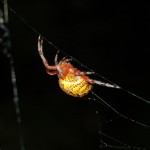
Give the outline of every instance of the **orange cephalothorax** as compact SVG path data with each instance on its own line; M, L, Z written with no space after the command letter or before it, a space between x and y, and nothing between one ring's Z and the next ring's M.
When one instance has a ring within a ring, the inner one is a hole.
M58 60L57 62L58 54L59 51L58 51L55 57L54 63L56 64L52 66L50 65L49 65L43 53L43 40L40 35L38 41L38 51L48 74L51 75L58 75L60 88L66 93L72 96L77 97L81 97L86 95L89 93L93 86L93 84L97 84L108 87L115 88L119 88L118 86L107 83L106 83L96 80L91 79L86 75L93 74L93 72L83 72L77 69L70 63L70 59L63 58L58 64Z

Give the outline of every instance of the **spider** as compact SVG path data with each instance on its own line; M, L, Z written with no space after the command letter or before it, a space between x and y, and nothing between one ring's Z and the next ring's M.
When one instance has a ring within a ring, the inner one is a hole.
M87 75L94 74L94 72L85 72L81 71L76 68L70 63L70 59L67 59L65 56L59 63L57 60L59 51L58 50L55 56L54 63L56 65L49 65L48 62L45 57L43 51L43 39L40 34L38 41L38 51L44 65L46 69L46 72L50 75L58 75L59 81L59 85L62 90L67 94L74 97L82 97L86 95L91 91L94 84L96 84L107 87L112 88L119 88L119 86L115 85L114 85L100 81L89 78Z

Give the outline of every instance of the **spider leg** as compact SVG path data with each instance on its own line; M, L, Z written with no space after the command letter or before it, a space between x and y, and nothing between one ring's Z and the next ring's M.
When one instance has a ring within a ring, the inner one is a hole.
M54 75L58 74L58 71L54 71L46 70L46 72L50 75Z
M65 59L62 61L69 62L73 60L71 59L67 58L69 59Z
M55 61L55 66L59 65L58 64L58 58L59 50L58 50L55 56L54 63Z
M63 57L63 58L59 63L60 66L61 64L64 60L65 60L67 56Z
M56 68L56 66L53 66L49 65L45 57L44 58L43 47L43 37L42 39L41 34L38 39L38 51L44 65L45 66L48 73L49 75L50 73L48 72L53 71L51 72L58 70ZM52 74L53 74L54 73L52 73Z
M103 82L98 80L88 79L87 81L90 83L94 84L98 84L98 85L107 87L112 88L120 89L120 87L114 84L111 84Z
M90 79L85 75L87 75L95 74L95 72L82 72L84 71L81 72L77 70L76 69L74 75L77 76L81 76L86 80ZM88 82L89 82L89 81L88 80Z
M60 67L58 62L58 58L59 50L58 50L55 56L54 62L55 64L56 69L61 77L62 75L63 77L62 71Z
M83 74L88 75L95 74L95 72L80 72Z
M67 60L67 57L68 56L64 57L63 58L59 63L60 66L62 63L63 62L69 62L73 60L68 58Z

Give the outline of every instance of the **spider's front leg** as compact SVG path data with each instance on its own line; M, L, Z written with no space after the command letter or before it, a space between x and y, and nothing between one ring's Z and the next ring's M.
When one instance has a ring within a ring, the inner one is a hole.
M111 88L115 88L120 89L120 87L118 85L106 83L98 80L91 79L88 77L86 75L95 74L95 72L80 72L80 73L85 75L84 77L84 79L88 82L92 84L96 84L107 87Z
M48 74L50 75L54 75L58 73L56 66L53 66L49 65L44 55L43 50L43 37L42 39L41 34L38 39L38 51L44 65Z

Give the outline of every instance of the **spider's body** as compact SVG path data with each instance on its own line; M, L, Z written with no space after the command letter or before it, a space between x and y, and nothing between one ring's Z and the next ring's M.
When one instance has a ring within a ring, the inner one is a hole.
M90 83L86 81L89 78L86 76L78 70L72 65L70 63L68 59L64 59L60 62L62 63L59 63L58 70L60 70L61 74L58 74L59 80L59 84L61 89L66 93L72 96L77 97L81 97L89 93L89 92L92 88L93 85Z
M98 84L103 86L115 88L119 88L118 86L91 79L86 75L91 74L93 74L93 72L83 72L77 69L70 63L70 59L63 58L59 63L57 60L59 50L57 53L54 60L55 64L54 66L49 65L43 53L43 40L40 35L38 41L38 50L41 58L45 66L46 70L49 75L58 75L60 88L66 93L69 95L76 97L82 97L88 94L91 90L93 86L93 84Z
M90 90L91 90L93 85L92 84L87 82L82 76L76 76L72 73L68 73L64 79L59 78L59 84L61 89L66 93L72 96L77 97L81 97L88 94Z

